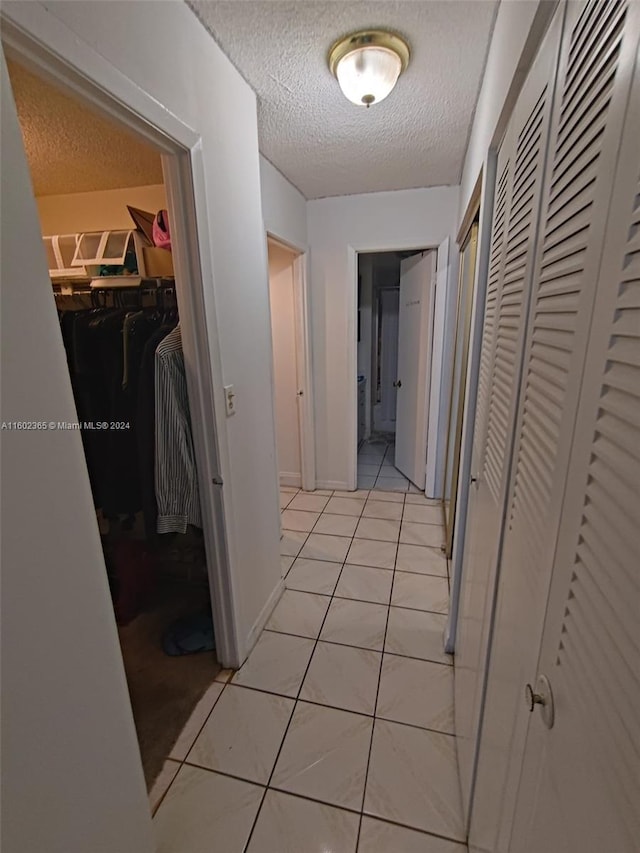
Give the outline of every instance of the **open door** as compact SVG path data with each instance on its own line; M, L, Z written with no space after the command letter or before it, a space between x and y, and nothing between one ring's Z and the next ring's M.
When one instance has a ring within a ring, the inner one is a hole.
M436 269L436 252L426 251L402 261L400 280L399 329L397 390L395 467L421 490L425 488L426 449L428 424L428 409L433 318L433 300Z

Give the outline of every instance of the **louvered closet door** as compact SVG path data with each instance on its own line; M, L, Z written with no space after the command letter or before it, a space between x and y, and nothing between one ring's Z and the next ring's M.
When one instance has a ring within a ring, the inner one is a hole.
M536 218L541 190L544 157L552 104L552 84L561 32L561 15L557 15L520 95L498 155L493 227L480 362L472 464L472 473L476 480L470 491L459 626L456 640L455 693L456 730L464 809L468 811L485 673L493 589L502 528L502 509L509 476L508 461L511 447L522 361L527 299L533 266L537 223Z
M557 712L554 727L548 731L536 713L530 724L512 848L513 853L538 853L541 849L585 853L633 853L640 850L640 575L640 273L640 70L637 66L607 231L588 349L539 666L551 681Z
M534 273L522 386L520 396L513 469L507 504L494 627L470 835L470 850L508 851L529 715L524 699L524 684L535 681L536 669L580 389L617 156L635 56L635 23L640 5L596 0L586 3L568 3L541 212L541 230ZM565 847L541 845L535 852L565 853Z

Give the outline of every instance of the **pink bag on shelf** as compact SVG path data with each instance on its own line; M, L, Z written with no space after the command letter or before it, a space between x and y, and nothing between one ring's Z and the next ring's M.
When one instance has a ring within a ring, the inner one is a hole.
M156 247L171 250L171 240L168 215L167 210L160 210L156 215L154 219L152 232L153 236L153 242Z

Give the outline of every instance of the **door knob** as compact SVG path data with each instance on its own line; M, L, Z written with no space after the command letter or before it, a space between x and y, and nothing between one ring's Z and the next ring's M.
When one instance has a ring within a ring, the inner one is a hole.
M553 695L550 683L548 679L545 675L540 675L537 680L535 689L528 683L525 688L525 697L529 712L533 712L536 705L540 706L540 709L544 724L550 729L554 726L554 706Z
M402 385L401 379L393 382L393 387L400 388Z

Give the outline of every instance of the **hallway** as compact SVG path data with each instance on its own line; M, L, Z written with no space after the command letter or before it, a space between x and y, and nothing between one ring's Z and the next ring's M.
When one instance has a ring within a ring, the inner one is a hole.
M160 804L155 816L159 853L195 853L215 847L228 853L321 853L464 853L466 846L455 842L464 838L453 724L453 666L441 648L448 604L448 565L438 549L443 536L440 507L420 494L361 490L353 493L322 491L308 493L286 488L281 490L283 533L281 548L286 590L249 658L238 673L221 672L173 749L152 798Z

